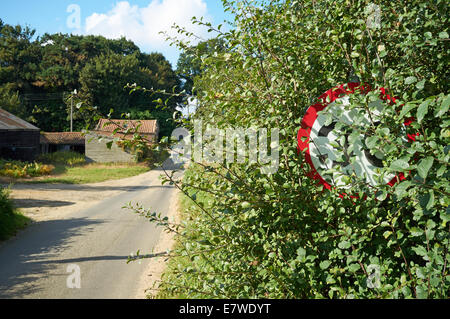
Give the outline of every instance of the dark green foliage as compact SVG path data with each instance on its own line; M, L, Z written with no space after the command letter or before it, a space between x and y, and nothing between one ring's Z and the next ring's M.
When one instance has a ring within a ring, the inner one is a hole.
M0 187L0 211L1 213L6 215L10 215L13 213L14 209L12 204L9 198L9 194L8 190L2 187L1 189Z
M28 223L29 219L19 213L15 212L14 207L9 197L9 190L2 187L0 187L0 241L5 240L14 235L17 231L17 230L22 228Z
M209 40L201 42L195 46L185 48L181 54L177 64L177 72L183 82L183 90L189 95L193 95L197 94L193 91L195 78L201 75L205 69L205 65L202 65L201 57L212 54L215 52L224 52L226 47L224 40L220 38L214 38Z

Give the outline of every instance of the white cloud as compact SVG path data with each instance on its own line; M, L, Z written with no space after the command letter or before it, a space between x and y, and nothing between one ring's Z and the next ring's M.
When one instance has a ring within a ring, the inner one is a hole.
M123 36L133 41L145 51L166 51L169 45L164 36L158 33L161 31L167 32L170 36L176 36L176 31L171 28L174 23L185 28L189 31L197 35L207 38L208 35L205 29L197 25L192 25L191 18L194 16L199 17L203 16L209 21L207 6L204 0L151 0L147 7L140 7L136 5L132 5L127 1L117 2L111 11L104 13L95 13L86 18L85 29L85 34L102 35L108 38L116 39Z

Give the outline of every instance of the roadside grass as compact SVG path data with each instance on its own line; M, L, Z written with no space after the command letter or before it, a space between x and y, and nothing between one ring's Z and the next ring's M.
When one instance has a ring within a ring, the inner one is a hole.
M55 165L56 164L62 164L68 166L82 165L86 163L86 157L82 154L72 151L61 151L53 153L42 154L38 156L37 161L42 163Z
M135 176L147 172L152 169L152 165L145 163L87 163L84 155L74 152L58 152L39 156L36 163L0 160L0 182L7 183L27 183L38 184L49 183L80 184L103 182L109 180L115 180Z
M29 183L36 184L49 183L78 184L84 184L101 182L109 180L115 180L135 176L149 171L151 168L144 164L115 163L107 164L91 163L89 164L79 165L71 167L66 165L56 164L52 175L43 177L36 178L24 182Z
M6 240L13 236L20 230L24 228L28 225L31 220L27 217L23 215L18 211L15 208L12 202L9 197L9 189L0 188L0 241Z
M162 281L157 289L157 293L154 298L157 299L193 299L189 292L191 287L199 286L195 276L185 276L185 274L207 262L201 255L186 255L181 252L186 251L186 243L182 236L177 236L176 241L172 250L172 256L169 260L166 268L161 277ZM197 205L188 197L184 194L180 194L180 215L181 223L184 227L184 234L188 236L191 240L196 238L200 241L202 236L193 223L200 211ZM207 193L195 190L190 190L190 195L195 194L197 202L202 203L206 208L210 200L211 195ZM185 178L192 174L194 170L200 169L191 165L185 172Z

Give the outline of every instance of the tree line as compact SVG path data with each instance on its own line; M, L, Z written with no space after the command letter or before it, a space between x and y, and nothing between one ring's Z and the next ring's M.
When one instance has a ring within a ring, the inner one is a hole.
M36 36L36 30L18 25L14 26L6 24L0 19L0 103L1 107L39 127L43 131L69 131L70 110L73 105L74 129L92 128L96 122L96 118L93 114L109 115L115 119L126 115L133 119L159 119L162 135L169 135L174 125L172 119L177 106L181 101L180 97L175 96L168 100L163 109L154 101L165 98L163 94L151 94L140 91L132 92L126 88L127 84L137 83L153 92L169 91L179 93L186 81L181 79L166 58L160 53L144 53L131 41L124 38L111 40L102 36L58 34L47 34Z

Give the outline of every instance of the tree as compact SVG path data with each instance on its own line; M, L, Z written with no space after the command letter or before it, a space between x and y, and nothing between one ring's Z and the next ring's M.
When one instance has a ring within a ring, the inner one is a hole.
M23 106L20 100L19 96L19 92L17 91L14 92L10 87L11 85L7 84L6 85L0 86L0 106L11 113L15 114L18 116L23 116L27 114L26 110Z
M114 53L102 54L91 61L84 67L80 74L81 93L87 96L89 105L97 106L101 114L108 114L113 108L116 116L127 111L130 97L125 90L126 85L134 80L139 71L139 62L136 55L125 56Z
M9 25L3 25L1 29L0 46L0 84L10 83L12 85L11 89L16 89L22 92L31 89L31 82L33 82L35 78L35 74L38 68L40 56L39 47L34 43L30 41L36 32L28 27L23 28L20 26L13 27Z
M194 88L194 80L203 73L205 66L202 62L202 57L206 57L214 54L224 52L226 49L226 45L224 39L220 38L215 38L201 42L195 46L188 47L181 52L177 65L177 73L183 82L182 89L189 95L195 95Z
M165 91L171 93L176 93L180 92L180 81L176 74L173 70L169 62L161 53L154 53L148 54L144 53L139 56L140 64L140 71L134 82L147 89L150 90L151 96L147 93L135 92L131 103L134 107L143 111L147 110L150 105L156 106L156 104L151 101L161 99L166 99L168 96L156 92L161 91ZM176 97L169 100L166 106L168 111L173 112L180 101L181 100Z

